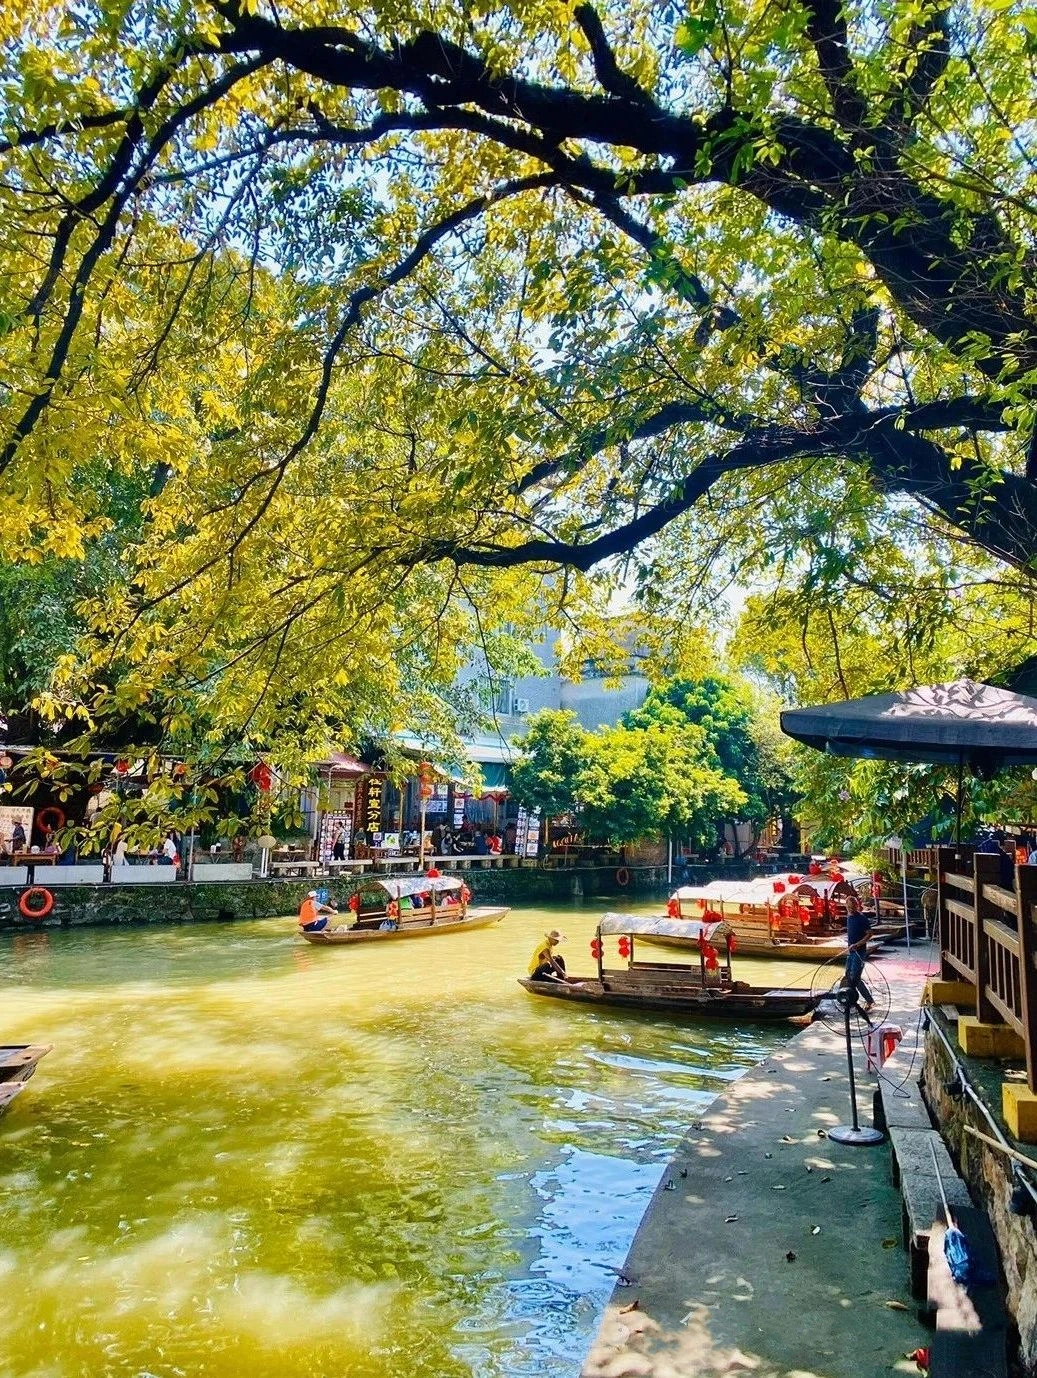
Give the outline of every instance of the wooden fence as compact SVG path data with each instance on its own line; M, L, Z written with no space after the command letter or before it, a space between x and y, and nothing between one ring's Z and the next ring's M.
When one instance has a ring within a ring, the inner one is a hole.
M1013 888L1000 885L1001 861L999 855L974 852L969 848L940 848L936 850L942 976L947 979L963 979L975 987L977 1015L985 1023L1004 1023L1022 1037L1025 1049L1027 1083L1032 1092L1037 1088L1037 866L1015 866Z

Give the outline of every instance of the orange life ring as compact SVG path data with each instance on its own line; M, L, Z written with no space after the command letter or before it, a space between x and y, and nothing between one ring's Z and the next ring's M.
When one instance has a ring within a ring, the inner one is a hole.
M42 921L50 914L54 906L54 896L49 890L41 886L33 886L23 892L19 898L18 905L19 911L24 918L37 922ZM43 901L41 907L33 907L31 900L37 896L42 896Z
M38 826L42 829L58 830L66 824L66 816L60 807L54 805L43 808L37 816Z
M615 880L617 885L624 887L628 885L630 881L630 871L625 867L619 867L615 873Z

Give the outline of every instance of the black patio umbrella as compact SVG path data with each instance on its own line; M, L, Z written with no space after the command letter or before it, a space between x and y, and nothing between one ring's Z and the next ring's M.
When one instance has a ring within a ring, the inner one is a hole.
M1037 763L1037 699L965 678L948 684L918 687L894 693L781 712L782 732L819 750L841 756L953 765L958 769L956 839L960 844L962 777L966 765L978 777L989 780L1003 767Z

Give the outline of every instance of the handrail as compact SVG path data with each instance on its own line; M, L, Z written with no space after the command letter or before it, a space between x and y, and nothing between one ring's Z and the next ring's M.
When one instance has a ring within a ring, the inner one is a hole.
M1015 892L998 885L987 884L983 886L982 894L985 899L1014 916L1017 911L1017 897Z

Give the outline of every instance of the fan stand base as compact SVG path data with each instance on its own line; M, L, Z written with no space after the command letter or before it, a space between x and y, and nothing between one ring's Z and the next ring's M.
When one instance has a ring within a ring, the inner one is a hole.
M830 1140L842 1145L862 1147L869 1146L874 1146L885 1142L885 1135L880 1131L874 1128L865 1126L856 1128L848 1125L842 1125L828 1130L826 1137Z

